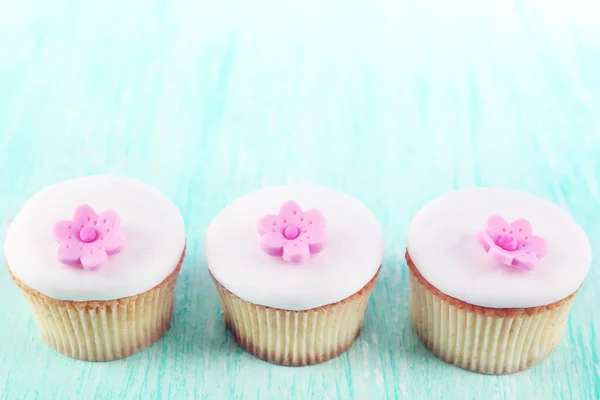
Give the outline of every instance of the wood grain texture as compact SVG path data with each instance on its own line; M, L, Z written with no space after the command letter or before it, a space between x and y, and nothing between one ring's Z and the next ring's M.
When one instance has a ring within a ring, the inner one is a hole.
M0 15L0 215L3 231L25 201L36 191L50 183L83 174L113 172L141 178L158 187L181 207L188 227L188 252L177 289L175 319L165 337L151 348L122 361L95 364L71 360L52 351L41 341L28 307L7 273L0 273L0 398L5 399L418 399L600 399L600 269L597 260L575 301L565 339L547 361L525 372L509 376L479 376L442 363L423 348L409 322L408 274L404 259L405 229L412 214L427 201L452 189L477 186L498 186L524 190L556 202L573 214L597 249L600 238L600 10L598 2L516 1L489 2L317 1L110 1L100 2L19 0L2 4ZM225 204L250 190L266 185L311 181L345 191L371 207L382 225L387 242L384 266L367 311L364 330L353 347L340 357L319 366L294 369L266 364L241 351L224 328L218 298L203 260L202 243L207 224Z

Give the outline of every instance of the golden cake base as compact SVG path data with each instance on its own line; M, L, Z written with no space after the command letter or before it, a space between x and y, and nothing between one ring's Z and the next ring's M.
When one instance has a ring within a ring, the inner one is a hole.
M476 306L443 294L429 283L419 272L407 252L406 257L410 271L410 303L411 321L420 339L431 352L443 361L474 372L485 374L510 374L527 369L543 360L554 350L561 340L567 324L568 316L575 294L547 306L516 309L499 309Z
M379 272L357 293L339 302L310 310L294 311L278 309L254 304L243 300L230 292L212 277L220 298L226 327L233 335L238 344L245 350L256 357L271 363L288 366L305 366L319 363L332 359L350 348L362 329L365 312Z
M173 315L175 285L185 253L185 249L176 269L157 286L139 295L106 301L69 301L57 300L44 295L27 286L11 273L13 279L24 295L30 306L43 339L50 347L63 354L73 358L88 361L108 361L120 359L131 355L149 346L161 338L169 326Z

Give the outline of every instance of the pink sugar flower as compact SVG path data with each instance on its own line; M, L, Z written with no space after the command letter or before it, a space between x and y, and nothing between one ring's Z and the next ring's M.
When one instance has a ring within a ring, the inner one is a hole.
M298 204L293 201L288 201L282 205L278 215L265 215L259 220L258 229L261 236L260 247L263 252L271 256L280 257L290 263L302 263L308 260L311 254L316 254L324 250L328 243L328 239L325 228L325 218L319 211L312 209L303 212Z
M57 254L58 261L64 264L80 265L87 270L94 270L105 264L108 260L108 256L119 253L124 247L126 240L120 229L120 219L116 212L108 210L98 215L89 205L81 205L75 209L73 220L60 221L55 224L53 230L55 240L59 243Z
M538 261L546 255L547 251L546 241L538 236L533 236L531 223L525 219L519 219L510 223L500 216L492 216L487 221L483 231L479 232L478 239L484 249L492 259L500 263L526 270L530 270L534 269Z

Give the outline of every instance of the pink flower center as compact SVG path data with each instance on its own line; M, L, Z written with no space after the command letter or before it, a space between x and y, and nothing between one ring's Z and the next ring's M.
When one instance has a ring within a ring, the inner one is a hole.
M93 227L89 226L84 226L86 227L82 228L79 234L80 239L85 243L89 243L94 241L96 239L97 235L96 231Z
M291 225L287 227L286 227L283 233L284 237L289 240L293 240L297 238L298 237L300 232L298 228L295 226Z
M506 234L501 236L497 239L497 245L503 249L509 251L513 251L517 248L518 244L517 239L511 235Z

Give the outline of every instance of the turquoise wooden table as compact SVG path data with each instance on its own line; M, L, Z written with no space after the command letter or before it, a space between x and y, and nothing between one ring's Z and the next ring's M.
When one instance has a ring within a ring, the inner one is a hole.
M498 186L523 190L553 200L573 214L597 249L600 238L600 16L599 3L546 1L415 3L387 1L305 1L297 3L270 1L175 1L41 2L24 0L2 4L0 16L0 195L1 241L11 219L34 192L55 181L92 173L120 173L140 178L160 188L180 206L187 224L188 252L178 284L174 321L164 338L149 349L124 360L107 363L82 363L55 353L41 341L26 303L6 272L0 274L0 399L19 399L581 399L600 399L600 264L596 261L573 306L565 339L548 360L530 370L510 376L482 376L460 370L435 359L419 342L409 322L407 269L403 259L406 226L413 213L433 197L454 189L477 186ZM202 243L207 224L226 203L254 188L289 182L313 182L346 191L372 208L381 224L387 241L384 267L367 311L365 328L353 347L341 357L320 365L298 369L269 365L241 351L225 330L216 293L203 260Z

